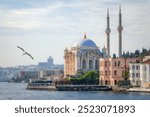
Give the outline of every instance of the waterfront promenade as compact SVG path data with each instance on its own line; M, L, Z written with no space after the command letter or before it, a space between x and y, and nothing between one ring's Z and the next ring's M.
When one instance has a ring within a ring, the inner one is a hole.
M131 88L125 90L128 92L146 92L150 93L150 88L142 88L138 87L140 88Z

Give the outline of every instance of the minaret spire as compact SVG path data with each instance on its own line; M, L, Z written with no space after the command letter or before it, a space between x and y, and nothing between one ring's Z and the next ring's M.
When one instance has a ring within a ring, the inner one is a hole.
M107 55L110 56L110 31L111 33L110 27L110 23L109 18L110 20L109 15L109 9L107 9L107 16L106 21L107 19L107 25L106 23L107 27L105 33L106 33L107 39Z
M84 33L84 39L87 39L86 33Z
M122 32L123 28L122 23L122 16L121 9L121 5L119 5L119 23L118 27L119 39L119 54L118 52L119 58L122 57Z

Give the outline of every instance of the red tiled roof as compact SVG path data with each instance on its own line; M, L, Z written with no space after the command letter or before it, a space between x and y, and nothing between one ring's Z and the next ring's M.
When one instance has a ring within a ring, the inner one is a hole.
M148 60L143 62L143 63L148 64L150 64L150 59Z

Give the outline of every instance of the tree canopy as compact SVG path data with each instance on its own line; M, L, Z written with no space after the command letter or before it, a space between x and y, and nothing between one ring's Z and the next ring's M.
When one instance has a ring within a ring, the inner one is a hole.
M73 82L73 84L98 84L99 82L99 77L98 72L94 71L89 71L85 73L84 74L77 78L70 78L69 80Z

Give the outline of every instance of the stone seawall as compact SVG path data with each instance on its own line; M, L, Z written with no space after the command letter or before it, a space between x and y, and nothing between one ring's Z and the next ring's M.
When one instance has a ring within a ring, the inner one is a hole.
M150 88L130 88L125 91L129 92L145 92L150 93Z

